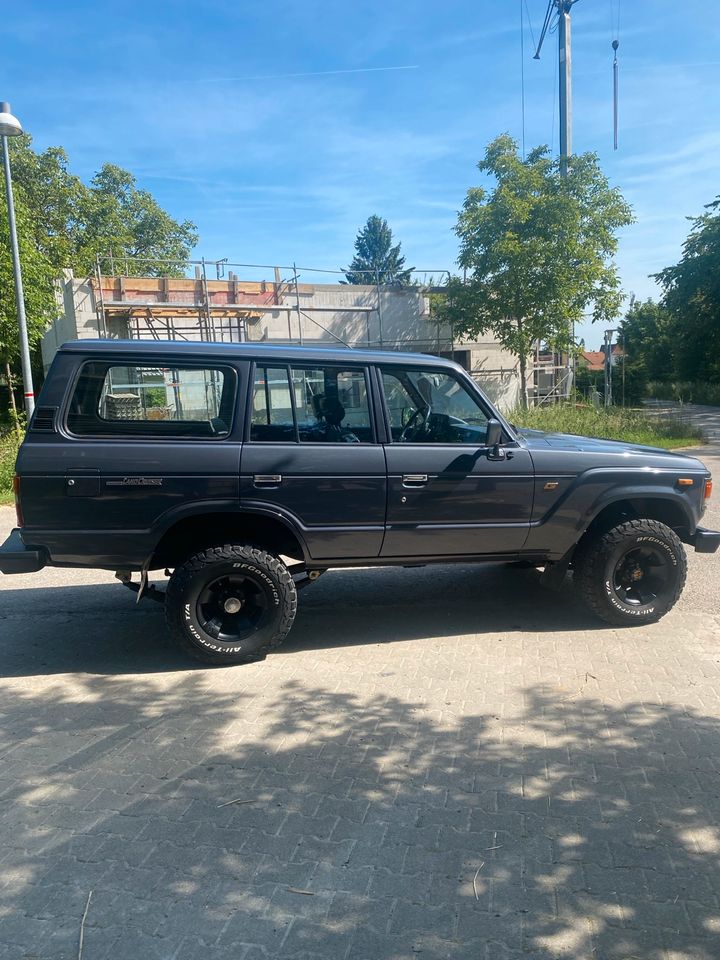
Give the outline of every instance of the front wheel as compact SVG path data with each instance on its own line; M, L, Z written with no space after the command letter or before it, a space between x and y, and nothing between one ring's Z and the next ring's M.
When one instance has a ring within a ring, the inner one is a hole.
M672 608L680 597L686 580L687 562L682 544L674 531L661 522L646 519L624 522L603 534L588 535L578 548L573 564L575 584L583 601L600 618L611 624L621 626L656 622Z
M184 650L205 663L218 664L247 663L264 659L268 652L280 644L291 628L297 609L296 587L288 570L279 559L258 548L234 544L227 544L202 551L175 569L169 581L166 598L166 618L170 632Z

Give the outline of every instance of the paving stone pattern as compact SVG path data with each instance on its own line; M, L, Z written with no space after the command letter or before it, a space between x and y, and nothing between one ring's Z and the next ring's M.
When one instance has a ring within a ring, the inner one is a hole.
M149 602L136 607L133 596L104 573L49 570L36 577L0 578L0 959L76 960L82 912L92 891L84 932L83 960L463 960L578 959L709 960L720 957L720 558L692 556L689 587L679 607L657 626L627 630L604 628L574 601L570 582L557 593L545 592L532 571L464 567L331 572L302 594L298 624L286 647L259 665L208 670L187 663L165 636L161 609ZM720 475L720 457L707 457ZM720 523L716 506L707 521Z

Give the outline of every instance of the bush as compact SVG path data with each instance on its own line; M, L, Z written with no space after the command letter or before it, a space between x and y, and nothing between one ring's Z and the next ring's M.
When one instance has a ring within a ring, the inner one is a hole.
M511 413L509 419L517 425L547 431L616 440L668 448L694 445L702 440L702 431L677 418L659 418L643 412L616 407L596 409L587 405L575 404L559 404L532 408L528 410L517 409Z
M17 433L13 432L0 436L0 503L7 503L13 499L13 480L15 469L15 462L20 442Z
M647 386L645 395L650 398L687 403L693 403L720 406L720 384L703 382L675 381L650 381Z

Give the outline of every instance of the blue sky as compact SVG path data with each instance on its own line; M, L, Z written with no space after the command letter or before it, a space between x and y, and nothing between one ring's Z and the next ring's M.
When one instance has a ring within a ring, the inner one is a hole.
M520 0L465 0L349 3L336 0L213 2L28 2L6 8L0 90L40 147L61 143L69 153L73 169L87 179L106 160L128 167L174 216L194 220L201 235L195 255L249 263L288 264L336 268L349 262L357 229L372 213L387 217L411 265L425 269L452 268L458 251L452 227L468 186L481 182L475 165L488 141L504 130L521 139ZM656 290L647 275L678 259L688 223L720 190L720 4L704 0L583 0L573 8L575 151L597 150L606 173L633 205L638 222L623 233L618 259L624 289L645 298ZM555 35L548 36L541 61L534 61L526 15L525 40L525 143L557 143ZM620 2L620 150L612 152L611 24ZM547 0L525 0L536 38ZM588 325L582 331L590 348L598 346L602 332Z

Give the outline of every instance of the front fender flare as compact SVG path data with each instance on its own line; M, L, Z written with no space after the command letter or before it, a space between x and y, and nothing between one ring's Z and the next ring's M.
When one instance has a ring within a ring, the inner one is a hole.
M581 480L568 491L566 496L553 511L532 525L526 546L546 553L549 559L555 561L563 557L574 548L582 536L602 512L610 506L630 500L660 500L671 503L678 508L690 533L694 531L698 520L686 495L665 484L658 483L604 484L604 489L592 491L592 484Z

